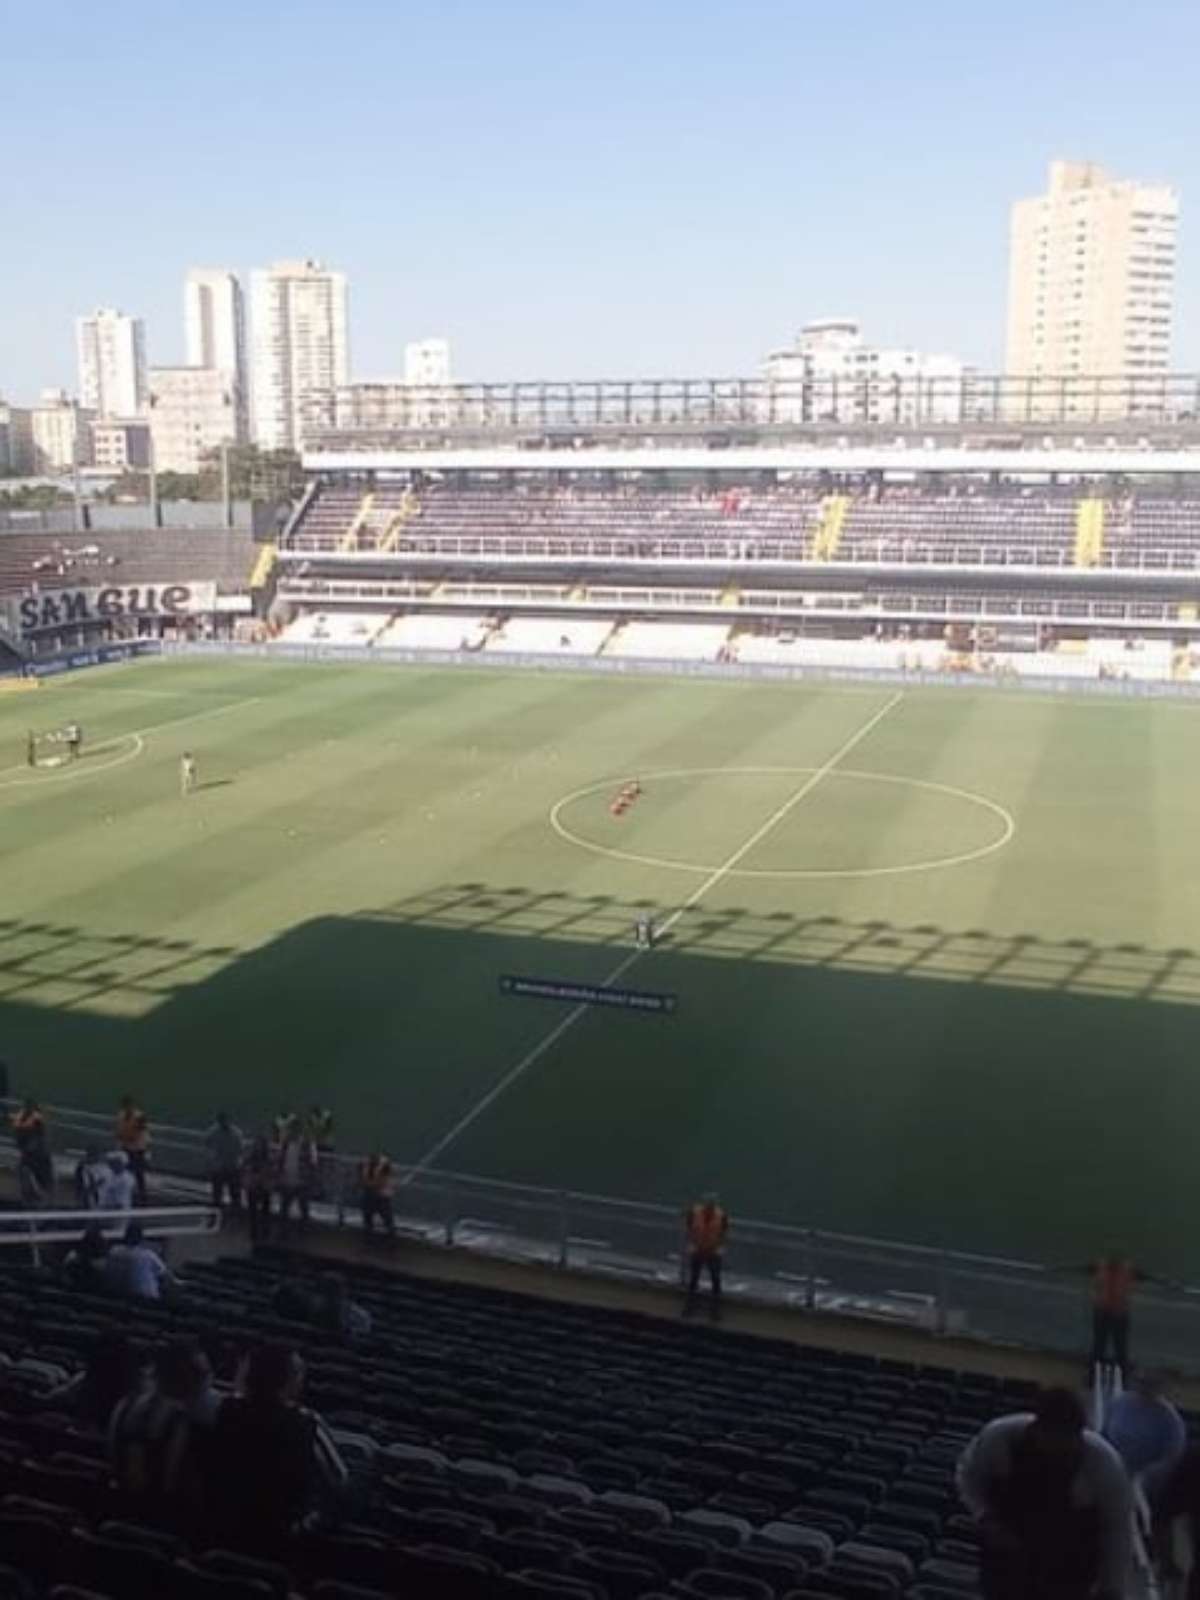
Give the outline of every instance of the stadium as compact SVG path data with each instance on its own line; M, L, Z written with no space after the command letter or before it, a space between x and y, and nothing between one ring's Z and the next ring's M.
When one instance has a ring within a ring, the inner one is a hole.
M973 376L953 410L922 386L864 384L849 397L747 381L468 386L318 397L297 502L0 514L0 1039L14 1098L41 1100L63 1174L129 1093L151 1116L158 1225L185 1245L223 1223L204 1200L205 1130L223 1106L249 1135L306 1106L334 1108L303 1270L336 1258L375 1326L350 1350L308 1329L309 1391L364 1484L352 1528L308 1535L300 1565L322 1593L625 1596L961 1597L977 1592L978 1530L955 1500L954 1465L973 1430L1084 1361L1089 1261L1116 1248L1163 1281L1138 1293L1138 1356L1195 1374L1191 1188L1200 843L1192 812L1200 766L1200 408L1197 379L1035 386ZM0 1470L41 1508L0 1507L0 1553L46 1586L119 1569L132 1595L282 1593L279 1563L188 1563L183 1546L104 1536L64 1557L46 1531L110 1504L85 1444L39 1423L33 1400L72 1370L113 1310L39 1279L0 1286L0 1369L22 1447ZM272 1298L298 1260L271 1247L230 1255L228 1215L218 1251L189 1262L190 1303L122 1311L141 1331L297 1333ZM676 1326L688 1204L715 1190L732 1218L724 1282L730 1329ZM401 1262L360 1254L359 1162L373 1151L391 1157ZM59 1238L49 1213L12 1221L43 1252Z

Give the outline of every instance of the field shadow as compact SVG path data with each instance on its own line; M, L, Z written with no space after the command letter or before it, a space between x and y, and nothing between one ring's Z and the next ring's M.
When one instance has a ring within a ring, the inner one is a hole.
M682 915L669 943L631 963L618 982L679 997L670 1017L591 1007L439 1160L439 1165L522 1181L665 1201L718 1181L740 1212L862 1233L1043 1257L1115 1237L1186 1276L1191 1270L1193 1130L1200 1122L1198 964L1193 953L843 920L733 910ZM382 1137L399 1160L418 1160L570 1014L570 1003L501 995L503 973L597 985L634 953L633 924L647 903L611 895L579 897L469 881L354 916L314 917L250 951L42 922L0 921L0 1055L11 1064L14 1092L107 1112L124 1090L141 1095L160 1121L200 1122L224 1104L249 1128L285 1105L320 1100L335 1107L344 1148L360 1149Z

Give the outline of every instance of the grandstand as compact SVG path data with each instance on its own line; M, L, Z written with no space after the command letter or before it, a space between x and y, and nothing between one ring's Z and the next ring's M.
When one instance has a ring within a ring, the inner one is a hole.
M952 448L918 440L867 447L708 444L705 449L577 441L575 449L537 452L475 443L434 449L342 435L334 447L310 451L311 489L281 542L278 598L285 619L313 609L375 610L388 621L373 642L395 648L608 657L628 662L703 661L745 666L872 665L880 670L981 671L1070 678L1185 679L1200 632L1200 496L1187 452L1073 445ZM459 630L448 614L461 608L466 625Z

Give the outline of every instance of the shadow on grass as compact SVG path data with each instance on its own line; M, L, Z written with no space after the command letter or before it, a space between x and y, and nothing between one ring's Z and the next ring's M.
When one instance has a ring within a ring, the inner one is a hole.
M1200 964L1190 951L1159 951L792 915L696 910L679 918L672 942L632 962L620 983L679 996L672 1017L588 1008L543 1051L572 1006L500 994L501 973L601 984L633 951L633 923L646 902L463 882L359 916L313 918L255 950L0 919L0 1055L12 1064L14 1092L106 1111L126 1089L141 1096L159 1121L197 1122L226 1104L247 1128L283 1107L319 1100L335 1106L343 1148L362 1149L382 1138L399 1160L417 1161L523 1061L511 1083L440 1157L440 1165L496 1177L671 1202L716 1182L741 1213L863 1233L1045 1258L1119 1239L1154 1263L1191 1277L1193 1130L1200 1124L1199 1015L1189 1002L1200 995Z

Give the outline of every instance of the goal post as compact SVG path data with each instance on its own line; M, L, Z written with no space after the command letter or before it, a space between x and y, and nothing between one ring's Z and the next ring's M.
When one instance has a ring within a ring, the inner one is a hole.
M65 727L45 730L28 730L26 747L27 763L31 768L53 768L65 765L72 759L73 751L68 731Z

